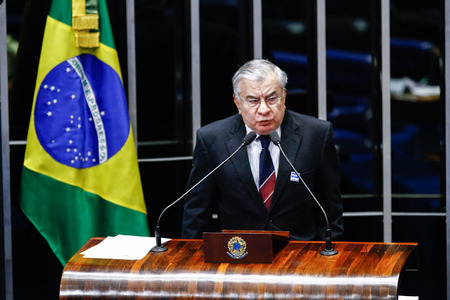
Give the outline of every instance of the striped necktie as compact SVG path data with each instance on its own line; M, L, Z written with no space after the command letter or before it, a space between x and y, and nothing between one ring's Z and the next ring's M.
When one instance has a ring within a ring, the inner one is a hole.
M262 197L265 206L268 211L269 209L273 194L275 185L275 172L272 160L270 155L269 148L270 139L267 135L265 136L260 136L259 138L262 146L262 150L260 155L259 172L260 177L259 178L259 191Z

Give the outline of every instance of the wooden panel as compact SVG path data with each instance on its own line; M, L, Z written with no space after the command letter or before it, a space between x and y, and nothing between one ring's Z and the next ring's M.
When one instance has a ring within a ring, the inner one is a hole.
M324 246L324 242L305 242L291 241L278 253L271 264L204 263L202 244L202 240L172 240L166 245L170 250L162 253L150 253L143 259L138 261L85 259L78 253L68 262L64 269L61 282L60 299L185 299L189 298L208 299L322 299L397 299L397 286L400 273L407 259L418 244L410 243L359 243L335 242L334 247L339 253L334 256L323 256L318 253ZM100 242L101 238L92 238L79 252Z
M272 232L266 231L257 232L255 231L227 231L223 232L203 232L203 253L205 262L216 263L241 263L245 264L252 263L272 263L275 254L287 244L289 240L285 235L278 236ZM237 250L232 247L233 242L239 246Z

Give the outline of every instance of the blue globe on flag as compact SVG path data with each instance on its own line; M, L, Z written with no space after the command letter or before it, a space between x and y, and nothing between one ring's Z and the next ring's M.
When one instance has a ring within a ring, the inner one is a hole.
M121 149L128 138L130 126L126 99L121 79L114 69L91 54L82 54L62 62L50 71L44 79L38 91L36 99L34 119L37 136L41 145L50 156L61 164L81 169L95 166L104 163Z

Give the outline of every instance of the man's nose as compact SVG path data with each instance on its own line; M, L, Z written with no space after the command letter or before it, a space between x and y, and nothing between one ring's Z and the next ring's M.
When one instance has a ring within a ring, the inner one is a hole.
M264 99L260 101L260 104L258 108L258 112L262 113L266 113L270 111L270 108L269 108L267 103Z

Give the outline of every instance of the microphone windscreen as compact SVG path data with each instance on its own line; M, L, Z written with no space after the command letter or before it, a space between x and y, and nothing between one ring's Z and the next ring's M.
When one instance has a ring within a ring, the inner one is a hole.
M276 145L282 142L281 141L281 140L277 132L275 131L273 131L269 133L269 136L272 142Z
M249 144L255 139L257 134L253 131L249 132L244 138L243 141L244 145L248 145Z

